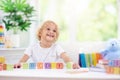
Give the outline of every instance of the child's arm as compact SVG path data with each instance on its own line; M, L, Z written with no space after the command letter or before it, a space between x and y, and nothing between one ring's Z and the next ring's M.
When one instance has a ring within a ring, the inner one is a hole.
M65 63L72 62L73 62L68 55L64 52L64 54L63 52L60 56L64 61ZM73 63L73 69L79 69L80 67L77 63Z
M21 63L22 63L26 62L29 58L29 56L25 54L23 56L18 63L14 65L14 68L20 68L21 67Z
M20 60L19 63L23 63L27 61L29 58L29 56L25 54L24 55Z

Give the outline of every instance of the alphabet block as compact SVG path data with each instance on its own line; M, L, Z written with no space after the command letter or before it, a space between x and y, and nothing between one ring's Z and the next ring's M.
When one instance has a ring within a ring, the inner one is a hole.
M64 65L63 67L63 63L56 63L56 69L63 69Z
M44 64L45 68L46 69L51 69L51 63L46 63Z
M38 62L37 65L37 69L43 69L43 63L42 62Z

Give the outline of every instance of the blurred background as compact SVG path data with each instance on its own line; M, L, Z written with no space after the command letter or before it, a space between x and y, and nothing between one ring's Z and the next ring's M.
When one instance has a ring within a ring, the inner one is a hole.
M32 44L37 41L36 38L36 31L39 26L46 20L51 20L55 21L58 25L60 30L60 35L58 41L58 42L62 43L63 41L64 43L71 42L92 42L107 41L108 39L115 38L119 38L120 34L119 21L120 9L119 11L120 4L120 0L27 0L27 4L28 3L35 8L35 10L33 20L34 20L30 26L29 30L27 31L20 32L20 47L26 47L30 44ZM4 12L0 11L0 15L3 16L4 14Z

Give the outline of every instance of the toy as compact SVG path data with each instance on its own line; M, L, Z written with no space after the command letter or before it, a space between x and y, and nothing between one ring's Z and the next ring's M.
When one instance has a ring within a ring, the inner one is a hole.
M102 54L103 58L103 59L107 60L111 60L120 59L120 40L116 39L112 39L108 41L106 49L104 49L104 50L100 52Z

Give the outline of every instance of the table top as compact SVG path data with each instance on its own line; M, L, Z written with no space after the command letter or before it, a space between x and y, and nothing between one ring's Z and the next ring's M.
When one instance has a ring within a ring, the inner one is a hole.
M6 77L6 78L9 77L16 77L17 79L17 77L21 78L19 77L23 78L21 77L28 78L55 78L60 79L58 78L63 79L64 79L64 78L76 80L79 79L86 79L93 80L97 79L106 80L120 80L120 75L110 74L108 74L104 72L100 72L90 71L86 69L73 69L75 70L71 69L38 69L40 70L36 69L26 69L28 70L20 69L15 69L11 71L0 71L0 80Z

